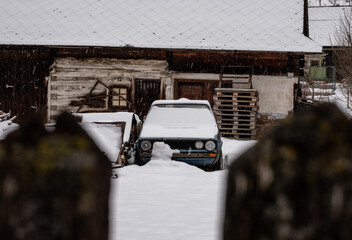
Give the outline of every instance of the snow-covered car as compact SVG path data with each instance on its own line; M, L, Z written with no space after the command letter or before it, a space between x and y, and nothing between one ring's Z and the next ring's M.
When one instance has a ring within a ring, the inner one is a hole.
M163 142L169 145L173 149L180 151L172 155L172 160L180 161L200 167L212 169L222 169L222 143L217 123L208 101L204 100L196 100L180 99L178 100L158 100L153 102L145 120L140 134L136 144L136 163L142 165L150 161L152 155L153 145L156 142Z
M74 113L73 115L92 138L100 149L107 155L111 162L122 166L132 162L134 162L134 144L137 139L141 126L141 122L136 114L129 112L100 112L96 113Z

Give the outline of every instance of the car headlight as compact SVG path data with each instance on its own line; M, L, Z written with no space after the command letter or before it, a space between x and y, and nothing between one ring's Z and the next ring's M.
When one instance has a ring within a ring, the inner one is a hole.
M141 149L145 151L147 151L151 149L152 145L150 141L146 140L145 140L141 142Z
M209 140L209 141L206 142L205 147L208 151L213 151L216 147L216 145L214 141Z
M198 149L202 149L204 145L202 141L196 141L195 143L195 147Z

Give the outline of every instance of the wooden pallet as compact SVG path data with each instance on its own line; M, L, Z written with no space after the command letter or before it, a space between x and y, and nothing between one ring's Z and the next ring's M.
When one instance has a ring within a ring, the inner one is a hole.
M220 104L229 105L246 106L256 106L256 101L249 101L233 100L214 100L214 104L217 105L222 105Z
M258 106L253 106L239 105L214 105L213 109L215 110L213 111L227 111L244 112L249 112L254 113L252 112L257 112L259 108Z
M249 74L221 74L220 78L220 82L221 81L225 83L231 83L232 87L234 87L242 89L250 89L252 84L251 83L251 75Z
M222 100L226 101L232 101L249 102L254 102L258 101L258 97L257 96L253 96L249 95L250 96L245 96L227 95L214 95L213 99L216 101Z
M219 125L220 132L229 132L233 133L240 134L240 133L246 135L253 135L255 130L256 130L256 126L227 126L221 125L220 127Z
M223 117L238 117L238 119L249 119L248 117L255 120L256 118L256 113L254 112L242 113L230 111L222 111L218 110L220 111L214 111L214 113L216 116Z
M255 130L257 129L223 129L223 133L226 134L233 134L247 136L255 136L257 131Z
M256 117L254 112L249 112L245 114L237 113L236 114L223 112L222 111L218 111L214 114L218 117L216 118L221 120L224 119L229 119L241 121L256 121Z
M230 127L231 128L241 127L250 128L252 129L256 127L256 123L254 122L249 122L245 123L239 122L235 122L227 121L229 122L223 121L217 121L218 125L222 128Z
M256 116L259 108L257 105L258 100L258 95L256 89L246 89L224 88L216 88L216 95L213 96L214 102L213 110L217 120L221 135L224 137L247 140L250 139L255 139L257 134L256 127Z
M256 136L250 136L238 134L228 133L223 133L222 136L227 138L231 138L241 140L251 140L256 139Z
M216 88L215 91L216 91L216 95L221 96L232 96L258 96L257 91L254 89L245 89L227 88Z

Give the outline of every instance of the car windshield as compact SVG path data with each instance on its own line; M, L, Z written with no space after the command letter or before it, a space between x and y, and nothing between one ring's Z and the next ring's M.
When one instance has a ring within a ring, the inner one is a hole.
M145 138L151 137L160 138L214 138L218 132L218 130L215 118L211 110L204 104L159 104L153 105L145 121L140 137ZM172 107L166 107L170 105Z
M167 126L165 125L172 126L195 126L203 124L216 124L215 119L212 113L206 105L195 105L197 104L191 105L186 104L184 105L176 104L172 104L168 108L169 104L167 105L154 105L148 115L146 120L146 124L157 124Z
M208 106L204 104L158 104L154 105L154 106L162 108L184 108L201 109L209 109L209 106Z

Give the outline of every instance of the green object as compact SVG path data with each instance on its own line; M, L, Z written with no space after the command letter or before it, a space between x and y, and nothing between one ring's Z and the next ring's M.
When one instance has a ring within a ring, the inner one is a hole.
M325 67L310 67L309 75L311 79L319 80L323 80L327 79L327 72Z

